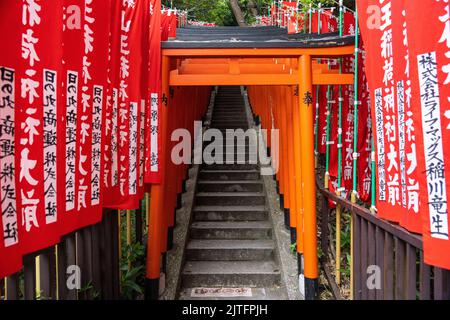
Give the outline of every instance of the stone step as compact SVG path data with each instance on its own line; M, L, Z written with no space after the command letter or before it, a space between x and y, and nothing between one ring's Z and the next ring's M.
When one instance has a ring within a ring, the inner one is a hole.
M253 287L272 286L280 282L281 276L279 267L272 261L187 261L182 272L182 286L187 287L212 286L230 287L233 286L246 286Z
M214 181L220 180L224 181L235 180L256 180L260 179L260 170L209 170L207 171L200 171L199 176L199 180L216 180Z
M225 192L201 192L197 193L196 200L196 205L226 205L237 206L242 205L246 206L253 205L265 205L265 194L260 192L233 192L229 193Z
M206 165L206 164L201 167L201 171L211 171L209 170L215 171L220 170L218 171L237 170L257 170L259 169L257 164L248 164L250 163L242 164L229 164L223 163L225 164L216 164Z
M191 228L190 235L192 239L239 239L243 240L248 239L271 239L272 235L271 224L267 221L243 221L233 222L229 221L223 222L197 221L191 224ZM242 245L246 245L246 243L242 243Z
M274 287L258 288L251 288L239 287L233 288L211 287L183 288L179 295L179 300L231 300L229 299L236 300L288 300L289 298L286 291L282 288L278 286L272 286Z
M195 239L189 241L185 252L187 261L260 261L273 259L274 254L274 244L272 240L213 240Z
M216 206L195 206L193 210L194 220L197 221L261 221L266 220L268 216L267 209L265 206L255 206L257 205L249 206Z
M263 185L261 181L245 180L225 181L199 180L197 184L197 191L200 192L263 192Z

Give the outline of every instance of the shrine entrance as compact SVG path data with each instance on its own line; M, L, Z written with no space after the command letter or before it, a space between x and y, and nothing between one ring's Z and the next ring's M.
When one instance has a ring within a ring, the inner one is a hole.
M352 85L354 80L353 74L346 74L318 62L321 60L336 59L354 55L354 36L340 37L336 35L298 35L290 36L279 33L276 29L232 28L189 28L179 30L177 38L162 43L162 87L163 107L161 111L161 133L163 143L161 157L162 184L152 185L151 205L152 211L149 226L149 242L147 267L148 295L157 299L161 260L160 251L165 212L164 193L169 186L171 180L169 171L165 167L170 160L170 151L165 144L170 140L168 121L176 107L172 105L172 88L181 87L185 88L223 86L284 86L290 88L296 92L297 99L291 111L292 116L287 124L292 127L299 140L288 153L293 163L290 173L283 176L285 183L296 187L291 195L295 198L296 210L290 213L290 219L297 231L296 237L298 257L302 260L305 283L305 298L310 299L316 295L318 274L315 159L314 152L314 108L312 94L314 85ZM295 137L285 137L281 144Z

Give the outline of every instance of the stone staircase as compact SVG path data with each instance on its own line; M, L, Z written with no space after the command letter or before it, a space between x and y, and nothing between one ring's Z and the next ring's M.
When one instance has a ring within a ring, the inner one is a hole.
M280 286L281 272L276 259L272 227L267 211L266 198L258 164L251 164L247 158L244 164L223 164L203 165L200 170L198 180L190 234L185 253L185 264L182 273L182 286L179 299L218 299L223 298L244 299L286 299L285 290ZM225 129L249 129L244 102L239 87L220 87L216 97L214 110L212 115L211 128L217 128L225 133ZM246 292L246 297L240 297L239 292ZM250 151L246 148L246 157ZM237 148L232 152L236 155ZM223 154L227 152L224 146Z

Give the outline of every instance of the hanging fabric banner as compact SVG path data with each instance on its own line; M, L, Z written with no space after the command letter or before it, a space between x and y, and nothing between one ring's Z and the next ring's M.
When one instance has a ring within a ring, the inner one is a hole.
M108 55L111 4L110 0L103 0L99 1L85 0L85 6L82 17L84 21L83 46L84 50L82 60L83 64L81 94L81 107L78 111L79 129L77 133L79 144L78 151L79 157L77 166L80 173L79 178L79 185L77 191L77 208L80 218L77 229L100 222L102 217L103 195L103 160L104 132L108 61L104 57Z
M150 7L149 40L150 51L149 58L148 86L149 90L149 103L146 120L147 122L145 136L146 136L145 165L145 183L160 183L161 179L159 165L159 156L161 149L159 130L160 122L161 80L161 28L161 12L160 8L161 4L161 0L150 0Z
M107 193L104 206L112 208L132 210L139 208L139 200L142 196L139 191L139 159L140 153L138 149L140 141L140 129L139 112L141 104L141 97L142 49L142 26L145 16L144 1L136 2L115 0L113 4L114 11L113 25L116 27L112 30L111 61L112 107L113 105L112 118L111 148L112 174L114 184Z
M442 253L450 252L448 204L450 185L450 171L446 165L450 158L447 146L450 142L449 122L450 80L450 6L448 1L431 0L417 2L403 1L408 41L409 52L411 87L411 102L413 127L407 125L406 135L410 132L415 132L416 143L417 177L419 183L420 201L419 205L422 218L424 250L424 258L426 263L440 267L450 269L450 255Z
M364 42L367 55L368 81L372 98L372 117L375 121L374 125L377 171L377 178L378 186L376 202L379 217L395 222L399 222L405 210L402 206L401 180L399 146L398 117L398 107L396 99L396 86L394 74L394 61L393 48L396 42L402 39L392 39L393 28L398 27L392 18L391 0L383 4L382 13L382 25L378 28L368 28L368 22L370 18L365 10L361 10L361 22L360 27L363 38L368 40ZM358 2L358 8L366 8L370 5L379 5L379 1L371 0Z
M8 44L8 50L2 50L0 62L0 121L0 171L2 232L0 248L0 274L11 273L21 265L21 256L50 246L58 242L60 234L59 225L60 215L63 210L63 204L59 201L62 190L56 165L60 158L64 160L64 155L58 153L58 146L64 141L60 139L59 132L64 131L63 123L59 121L61 109L61 90L60 85L62 53L61 47L62 25L62 4L38 3L31 1L1 3L1 16L0 35L2 43ZM10 262L3 258L8 255Z

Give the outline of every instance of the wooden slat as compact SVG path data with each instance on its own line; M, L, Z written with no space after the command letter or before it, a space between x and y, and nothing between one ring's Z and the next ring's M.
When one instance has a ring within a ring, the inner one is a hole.
M24 296L25 300L35 300L36 298L36 279L35 268L36 270L35 256L33 255L28 255L23 258L24 264Z
M368 266L372 266L376 265L376 246L375 231L375 227L372 223L368 223L368 239L367 243L368 251ZM369 289L368 287L368 300L375 300L376 298L376 288Z
M352 214L353 223L354 231L353 241L354 253L352 258L353 260L354 287L354 300L361 300L362 296L362 290L361 285L362 287L361 262L361 219L357 214Z
M91 288L93 281L93 259L92 236L92 227L87 227L89 228L84 228L81 232L83 238L84 256L84 263L83 276L85 285L89 285ZM91 300L92 298L92 289L90 289L85 292L84 299Z
M99 299L101 295L102 286L101 267L104 260L101 260L101 254L100 235L101 223L91 226L92 230L92 240L91 238L92 244L92 284L94 288L96 294L100 294ZM96 297L91 297L94 298Z
M431 277L431 267L428 265L424 263L423 251L420 251L420 283L419 287L420 291L420 299L423 300L430 300L431 298L431 283L430 285Z
M43 300L53 299L52 294L52 284L51 277L55 274L51 274L51 265L53 262L51 255L55 253L50 250L54 248L49 248L39 255L39 262L40 268L39 266L40 278L39 276L40 282L40 288L41 292L40 295L40 299Z
M384 287L384 300L393 300L395 295L394 294L394 250L393 237L389 232L385 232L384 258L384 268L385 272Z
M384 231L380 228L377 225L375 234L376 250L376 265L380 268L381 276L382 276L381 281L381 288L378 290L376 290L376 299L379 300L383 300L384 296L384 277L385 273L384 264Z
M109 300L113 299L112 276L112 255L113 247L111 239L112 239L111 222L111 217L114 213L110 210L104 210L103 227L103 231L101 240L104 245L103 250L103 255L105 263L102 264L102 276L103 274L102 282L104 283L103 292L103 299Z
M329 244L330 244L328 224L329 224L329 214L330 212L328 204L328 201L324 196L322 200L321 221L321 248L323 253L323 257L327 262L329 259L328 257L329 253Z
M369 247L368 238L368 228L367 224L368 224L367 220L363 219L360 219L361 223L361 268L360 273L361 271L361 300L367 300L368 298L367 277L368 257L368 245Z
M142 244L143 242L143 218L142 201L140 201L139 206L139 207L135 212L135 228L136 242Z
M74 266L79 266L77 265L76 256L76 240L75 233L74 233L70 235L66 238L65 246L66 245L65 251L66 257L65 256L66 261L66 265L67 267ZM67 288L67 294L65 298L65 300L77 300L78 298L78 291L76 288L72 289L73 288ZM66 281L61 285L67 286L67 270L62 271L64 272L66 276Z
M66 249L67 246L66 241L67 241L66 237L62 239L62 241L58 244L57 248L58 264L58 276L57 274L58 280L58 299L61 300L66 300L67 298L68 293L68 289L66 285L66 272L67 268Z
M112 240L111 238L112 248L112 262L111 260L112 276L111 280L112 282L112 291L114 299L120 299L120 268L119 245L119 241L120 237L118 223L118 216L114 211L114 214L110 215L111 225L111 232Z
M406 300L416 300L417 296L417 284L416 286L417 272L416 268L417 256L416 249L412 246L406 243L406 287L407 285L406 292Z
M395 248L395 300L404 300L406 296L406 247L404 242L397 238L394 238Z
M434 267L434 299L437 300L449 300L450 298L450 271L446 270L440 268Z
M20 274L16 273L6 279L7 285L7 289L6 296L7 300L19 300L20 298L20 282L19 275Z

